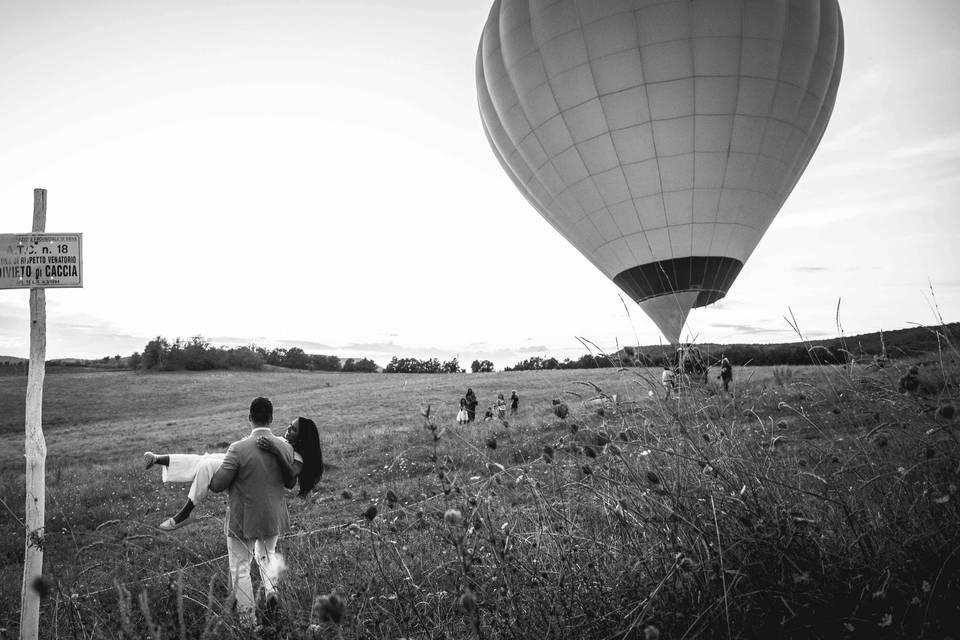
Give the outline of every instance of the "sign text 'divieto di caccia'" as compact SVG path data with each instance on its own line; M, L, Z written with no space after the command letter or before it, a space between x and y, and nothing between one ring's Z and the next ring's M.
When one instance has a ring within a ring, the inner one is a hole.
M0 289L28 288L83 287L82 255L82 233L28 233L26 234L0 234Z

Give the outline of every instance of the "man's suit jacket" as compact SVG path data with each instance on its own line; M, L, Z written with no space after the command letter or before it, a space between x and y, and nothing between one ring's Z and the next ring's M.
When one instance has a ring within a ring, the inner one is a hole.
M225 524L226 536L245 540L278 536L288 525L288 516L284 497L285 489L280 463L273 453L260 449L257 445L257 438L262 435L272 438L282 455L293 463L293 447L284 439L276 437L266 429L261 428L253 430L250 436L231 444L221 466L211 479L210 489L216 493L229 489L228 512Z

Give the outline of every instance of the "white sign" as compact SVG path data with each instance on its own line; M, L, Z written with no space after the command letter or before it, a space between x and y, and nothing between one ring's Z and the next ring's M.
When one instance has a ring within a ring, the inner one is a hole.
M47 288L82 287L82 233L29 233L27 234L0 234L0 289L25 288Z

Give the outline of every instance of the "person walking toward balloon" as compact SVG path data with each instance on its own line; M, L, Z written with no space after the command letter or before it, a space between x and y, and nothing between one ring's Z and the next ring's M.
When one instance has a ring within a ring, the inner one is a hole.
M472 388L468 388L465 395L467 415L468 415L468 422L472 422L475 421L476 412L476 408L479 403L475 393Z
M497 418L501 420L504 420L506 416L506 404L503 393L498 393L498 396L494 406L495 413Z
M724 356L721 361L719 378L722 383L722 388L725 393L729 393L729 386L732 379L732 366L728 359Z
M669 400L676 386L676 375L668 362L664 362L663 369L661 376L661 383L664 388L665 392L664 400Z

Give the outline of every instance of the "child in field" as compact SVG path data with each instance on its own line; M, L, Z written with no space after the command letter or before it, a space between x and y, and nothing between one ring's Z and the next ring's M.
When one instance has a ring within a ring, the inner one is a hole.
M504 399L504 395L501 393L499 393L495 405L495 413L497 418L502 420L505 419L506 413L506 403Z
M164 482L179 482L191 484L186 502L177 514L165 520L159 525L160 529L170 531L185 525L194 507L200 504L206 497L210 480L219 468L226 454L222 453L190 454L155 454L149 451L142 455L147 469L159 464L162 469L161 477ZM289 466L276 449L276 445L265 437L259 438L257 443L260 448L275 455L279 461L288 488L292 488L299 482L299 495L305 498L316 485L323 473L323 462L317 427L311 419L298 417L288 427L284 436L294 449L294 462Z
M467 409L467 399L462 397L459 402L459 409L456 418L456 420L459 425L463 425L469 421L469 417Z
M510 405L510 414L513 416L517 415L518 411L519 401L519 397L516 390L513 390L511 394Z
M675 378L675 374L669 363L665 363L663 366L663 371L661 377L661 383L665 390L665 395L664 399L666 400L670 399L672 393L675 388L676 381Z
M563 402L556 396L552 401L552 406L554 414L559 418L564 419L568 416L569 412L569 408L567 404Z

